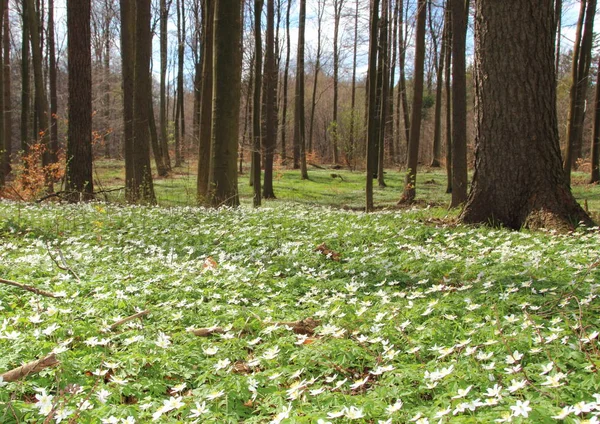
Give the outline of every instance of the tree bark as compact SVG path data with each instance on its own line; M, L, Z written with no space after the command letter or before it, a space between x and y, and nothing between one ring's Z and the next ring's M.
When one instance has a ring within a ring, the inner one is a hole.
M476 5L475 37L476 125L476 166L472 189L460 219L466 223L488 223L502 225L516 230L522 227L568 229L580 222L591 226L592 221L572 196L561 165L556 109L556 88L554 70L554 49L552 35L553 0L525 0L518 2L501 2L490 0L477 0ZM510 50L505 49L506 44L512 46ZM528 37L533 32L537 37Z
M89 200L93 198L92 160L92 83L91 60L91 31L90 27L91 7L91 0L68 0L67 4L69 93L66 186L69 201L73 202Z
M281 135L281 153L282 163L285 164L287 159L287 148L286 144L287 128L288 93L288 87L289 69L291 49L290 32L290 14L292 1L289 0L286 12L286 55L284 71L283 87L282 112Z
M202 87L200 113L200 131L199 150L197 195L199 203L205 203L208 198L208 193L210 174L210 166L212 135L212 112L213 90L213 45L214 41L213 30L215 4L215 0L204 0L205 18L203 24L203 68Z
M133 132L133 179L130 189L133 194L133 201L152 204L157 203L154 191L150 161L149 118L148 93L151 93L150 64L152 45L152 37L150 28L151 20L151 0L136 0L135 23L135 51L133 113L134 117Z
M447 182L446 193L450 194L452 191L452 92L451 79L452 45L452 17L449 7L446 11L447 29L448 30L447 37L446 61L445 74L446 111L445 115L446 125L446 130L445 134L446 138L446 166Z
M5 0L5 7L3 37L3 79L4 87L3 91L4 97L4 130L5 150L4 169L5 175L9 174L11 170L12 144L12 118L11 69L11 63L10 54L11 50L10 29L9 13L8 0Z
M50 160L54 163L58 161L59 142L58 139L58 118L57 120L58 106L57 79L57 68L55 46L55 34L54 11L54 0L49 0L48 5L48 54L49 58L48 71L49 80L50 100Z
M253 207L261 206L261 108L262 74L262 34L261 21L263 5L263 0L254 0L254 43L255 47L254 76L253 111L252 152L252 175L253 197Z
M415 56L414 75L414 94L412 108L412 113L407 158L407 170L404 191L399 203L412 203L416 195L416 180L418 161L418 157L422 112L422 108L424 77L424 64L425 48L426 16L427 11L426 4L426 0L419 0L418 3Z
M135 5L132 0L120 0L120 5L121 23L120 30L122 84L123 100L123 141L125 165L125 178L126 196L127 200L131 202L135 201L134 194L132 190L134 176L133 145L133 111L134 81L134 34L135 18L134 13Z
M167 36L168 14L172 0L160 0L160 86L159 103L160 145L164 167L168 174L171 170L171 163L168 148L168 129L167 108L166 87L167 55L168 51L167 46Z
M453 30L452 45L452 119L452 193L451 208L458 207L466 201L467 197L468 171L467 166L467 124L466 73L466 39L468 12L468 3L463 0L450 0Z
M26 155L29 150L29 127L30 103L29 99L30 95L30 68L29 64L30 58L29 30L28 17L28 8L25 4L22 8L22 29L21 62L21 116L20 129L21 149Z
M264 147L265 162L264 167L264 176L263 197L267 199L274 199L275 197L273 186L273 166L277 135L277 79L278 69L276 61L276 45L275 24L275 0L267 0L267 20L266 43L264 74L264 87L265 99L264 99L266 114L265 124Z
M370 32L369 47L368 74L367 78L368 84L367 97L368 95L367 110L367 123L366 170L366 212L370 212L374 209L373 192L373 176L376 171L375 167L377 155L377 116L378 116L376 104L377 100L377 84L376 79L377 69L378 47L379 4L379 0L372 0L371 5Z
M304 60L305 40L306 0L300 0L297 60L296 79L295 102L294 129L294 168L300 167L301 171L301 179L308 179L306 160L305 114L304 100L305 92ZM295 160L298 159L299 163Z
M600 182L600 71L597 75L595 97L595 102L594 125L591 149L591 170L590 183L592 184ZM599 60L599 67L600 65L600 58Z
M334 5L334 24L333 57L333 115L332 119L334 124L332 137L333 145L333 159L336 166L339 162L338 141L338 131L339 127L338 122L338 110L339 88L339 30L343 6L345 0L334 0L333 7Z
M317 0L317 44L316 57L314 69L313 82L309 128L308 146L307 147L308 152L313 152L313 139L314 121L317 98L318 77L321 70L321 62L322 40L321 33L322 35L322 28L323 16L325 9L325 0Z
M445 17L444 28L442 34L442 39L439 63L437 68L436 87L435 113L434 116L434 130L433 147L431 167L440 167L441 149L442 144L441 140L442 136L441 126L442 116L442 107L443 89L444 85L443 81L446 53L448 41L448 23L447 19L448 13L444 13Z
M388 110L387 104L388 100L389 63L388 54L388 29L389 25L388 0L382 0L382 18L380 24L380 36L379 45L380 49L378 71L378 93L379 99L378 103L379 111L378 140L377 174L378 186L382 188L386 187L384 176L384 168L385 146Z
M241 45L241 0L217 0L215 9L214 32L214 56L213 73L214 83L212 125L212 136L209 193L210 204L214 207L239 205L237 170L236 166L238 142L239 109L241 90L241 64L242 60Z
M578 22L577 35L576 39L581 39L580 46L575 46L574 50L572 70L572 82L570 96L570 104L567 127L567 142L564 161L563 165L568 183L570 184L571 169L576 168L577 161L581 155L583 132L583 128L585 116L585 106L587 94L589 71L591 60L594 22L597 0L587 0L587 6L585 5L586 1L581 1L581 7L580 20L585 15L583 26L583 33L580 38L582 21Z
M400 85L398 94L400 98L402 106L402 110L404 121L404 128L406 145L408 146L410 137L410 117L407 94L406 81L406 68L405 64L406 58L407 42L405 34L402 28L407 26L404 17L404 8L403 6L404 0L399 0L399 13L400 23L399 38L398 42L400 50L399 57L399 71Z
M53 182L48 167L52 163L49 145L50 137L50 132L48 115L49 109L44 80L41 44L39 29L39 18L33 0L25 0L25 7L27 7L27 14L29 29L29 33L31 44L31 53L34 73L35 95L36 112L38 123L39 133L37 136L43 147L42 164L45 169L45 178L47 188L52 192Z

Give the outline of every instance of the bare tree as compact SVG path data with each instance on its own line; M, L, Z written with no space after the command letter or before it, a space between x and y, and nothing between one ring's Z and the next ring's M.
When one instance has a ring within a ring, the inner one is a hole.
M213 101L211 159L210 165L209 198L210 205L214 207L239 205L238 182L236 165L238 141L239 109L241 89L241 74L242 54L240 45L242 32L241 21L241 0L216 0L214 26Z
M66 188L69 193L69 200L74 202L93 199L92 158L92 77L91 54L91 4L90 0L67 0L67 9L68 42L69 108L66 183Z
M415 55L414 76L414 91L412 107L412 112L407 159L407 168L404 191L400 201L402 203L410 203L414 201L416 193L416 180L422 113L424 74L424 69L426 18L427 11L426 4L426 0L419 0L418 4Z
M367 78L368 82L367 125L367 138L366 161L367 165L366 174L366 212L370 212L374 209L373 194L373 177L376 170L375 166L377 154L377 117L376 96L377 84L376 80L377 68L378 46L379 3L379 0L372 0L371 5L370 32L369 49L368 74Z

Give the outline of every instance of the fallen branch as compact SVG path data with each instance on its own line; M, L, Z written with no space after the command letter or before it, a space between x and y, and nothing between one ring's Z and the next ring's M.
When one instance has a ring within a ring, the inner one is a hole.
M0 375L0 380L3 380L5 382L12 382L23 378L31 374L36 373L46 368L55 366L59 364L59 362L56 358L54 353L40 359L23 365Z
M52 293L36 288L32 286L0 278L0 283L8 285L15 287L37 294L48 297L56 298L59 297Z
M213 334L221 334L226 333L224 329L220 327L209 327L211 328L206 328L194 329L190 330L191 333L197 336L202 337L207 337Z
M302 320L291 322L263 322L263 324L276 325L280 326L291 327L292 331L297 334L312 335L314 334L314 329L321 324L321 322L310 317ZM193 329L188 332L200 337L207 337L213 334L222 334L226 331L221 327L211 327L207 328Z
M120 320L116 322L109 326L109 331L114 331L116 328L125 323L135 319L149 314L151 310L145 310L140 312Z
M59 269L69 272L81 285L81 281L79 277L72 268L69 267L61 250L59 247L56 248L60 259L63 265L56 260L51 252L50 246L47 241L46 245L48 253L51 259Z
M327 169L325 168L324 167L312 162L309 162L309 166L310 165L318 169Z
M314 329L319 326L321 322L310 317L305 319L297 321L291 322L278 322L277 325L291 327L293 332L296 334L313 335L314 333Z

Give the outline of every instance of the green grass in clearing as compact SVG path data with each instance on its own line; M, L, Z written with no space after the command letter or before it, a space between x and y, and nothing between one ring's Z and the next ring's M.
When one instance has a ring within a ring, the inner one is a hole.
M364 207L365 176L363 172L351 172L347 170L309 169L309 181L300 180L300 172L296 170L275 170L274 189L278 201L289 201L308 204L359 209ZM169 178L156 178L154 182L159 205L168 206L194 205L196 189L196 167L193 163L177 169ZM417 200L419 206L432 205L446 207L450 201L450 195L445 193L447 183L446 172L442 169L422 168L417 175ZM393 207L401 196L404 185L404 173L394 170L387 170L385 176L387 188L379 188L374 180L374 196L376 207ZM587 201L588 209L595 214L600 214L600 186L586 184L588 175L581 173L573 173L573 191L576 197L582 204ZM104 188L109 188L123 186L124 181L123 161L99 160L95 162L96 178ZM251 204L252 190L248 183L248 172L239 176L239 187L242 204ZM122 200L123 193L108 195L110 200ZM332 173L341 177L332 177Z

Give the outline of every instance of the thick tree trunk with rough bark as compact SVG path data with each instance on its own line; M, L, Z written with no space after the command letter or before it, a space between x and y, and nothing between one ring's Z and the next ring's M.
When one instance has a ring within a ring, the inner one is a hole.
M492 0L478 0L475 25L476 38L475 57L476 101L476 166L472 189L460 219L466 223L486 223L497 224L516 229L523 227L536 228L571 228L579 222L593 223L574 198L566 181L561 164L556 109L556 89L554 69L554 46L552 42L552 28L553 0L523 0L519 2L504 2ZM530 37L533 32L537 37Z
M416 194L416 178L417 172L422 112L424 73L425 40L426 24L426 0L419 0L418 5L415 54L414 77L414 92L412 108L412 113L407 158L407 167L404 191L399 203L410 203L414 201Z
M238 182L236 163L237 159L238 141L239 110L241 90L241 65L242 61L241 42L241 0L216 0L214 27L213 99L211 156L209 188L209 203L214 207L239 205Z
M83 200L89 200L93 198L92 156L92 81L91 58L91 30L90 26L91 10L91 0L67 0L67 6L69 98L68 103L68 133L67 150L66 191L70 192L68 197L70 201L75 202Z

